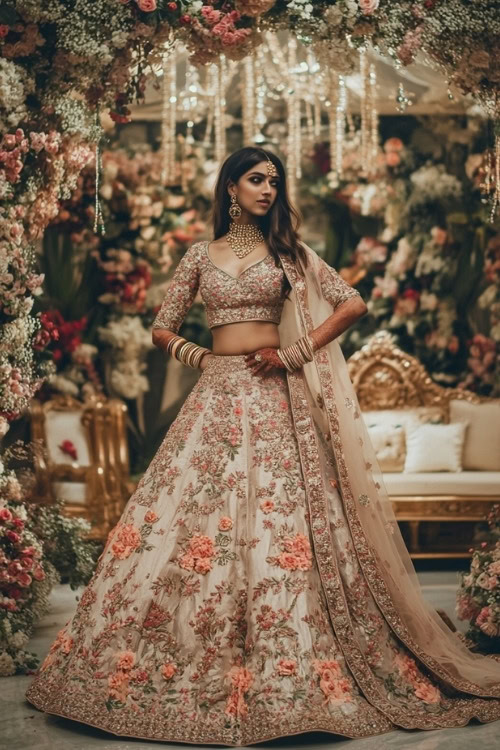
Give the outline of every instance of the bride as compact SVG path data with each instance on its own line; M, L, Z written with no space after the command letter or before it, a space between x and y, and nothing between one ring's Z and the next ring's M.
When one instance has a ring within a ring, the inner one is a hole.
M402 540L336 337L367 311L358 293L298 237L298 215L288 200L284 167L275 154L262 148L244 147L227 158L220 170L214 196L214 240L193 243L180 262L154 324L153 342L186 365L203 370L109 538L74 615L58 635L25 696L39 709L130 737L201 744L244 745L318 729L352 738L381 734L397 727L427 729L465 726L473 717L485 723L500 718L500 665L492 658L472 653L423 598L412 562ZM177 332L199 289L213 336L213 351L186 341Z

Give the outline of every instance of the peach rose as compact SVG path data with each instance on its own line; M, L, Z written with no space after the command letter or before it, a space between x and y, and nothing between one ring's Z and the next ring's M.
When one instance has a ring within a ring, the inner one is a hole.
M284 675L288 676L296 673L296 668L297 664L295 660L287 659L281 659L278 664L278 672L280 675Z
M212 569L212 565L211 558L197 558L195 561L195 571L202 574L206 574L208 572Z
M161 672L163 677L163 678L167 680L171 679L173 675L177 672L177 666L173 663L167 663L162 666Z
M145 522L148 523L153 523L157 521L159 517L158 516L154 511L149 510L146 514L144 518Z
M152 12L156 10L157 9L157 5L156 0L137 0L137 4L140 10L144 12Z
M226 531L231 529L233 525L233 520L229 517L222 517L219 522L219 523L218 527L220 531Z
M415 695L422 700L427 703L439 703L441 698L439 690L431 684L426 682L418 682L415 688Z
M118 654L118 661L117 665L118 669L126 671L132 669L135 663L135 655L133 651L128 650Z
M274 502L271 500L264 500L260 505L260 509L261 509L263 513L268 514L274 509Z
M414 660L406 654L397 654L395 658L395 662L401 675L413 683L416 682L419 675L417 666Z
M189 546L191 554L195 557L207 558L213 556L214 552L213 547L213 541L210 537L199 534L195 534L190 541Z

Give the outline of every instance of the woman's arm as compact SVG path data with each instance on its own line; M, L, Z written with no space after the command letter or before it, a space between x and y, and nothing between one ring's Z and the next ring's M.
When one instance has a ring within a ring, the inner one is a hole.
M353 296L348 299L336 307L335 311L318 327L311 331L309 335L313 342L313 347L315 351L329 343L340 335L367 312L367 307L360 296Z

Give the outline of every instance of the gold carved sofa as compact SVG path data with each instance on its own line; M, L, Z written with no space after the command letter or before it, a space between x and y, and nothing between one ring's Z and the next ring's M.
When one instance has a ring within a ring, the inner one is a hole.
M84 517L91 522L92 528L89 537L104 540L118 519L130 493L129 476L129 459L126 429L126 405L118 399L95 398L83 403L68 395L58 395L43 403L34 398L30 408L31 440L35 443L34 461L36 481L34 495L35 502L52 503L59 498L64 499L64 511L67 515Z
M493 447L490 438L487 448L488 452L495 451L488 470L469 470L456 471L408 472L403 465L388 472L382 467L384 481L411 556L417 558L469 557L471 544L476 543L485 527L484 519L493 504L500 501L500 454L497 441ZM450 423L450 411L471 410L474 404L483 405L480 410L482 419L498 420L500 416L500 400L486 398L464 390L441 387L433 381L418 360L399 349L387 332L379 332L360 350L349 358L348 367L367 426L370 420L367 415L385 414L390 410L418 410L437 409L442 416L441 422ZM481 445L473 445L472 450L481 450ZM477 423L474 435L478 436Z

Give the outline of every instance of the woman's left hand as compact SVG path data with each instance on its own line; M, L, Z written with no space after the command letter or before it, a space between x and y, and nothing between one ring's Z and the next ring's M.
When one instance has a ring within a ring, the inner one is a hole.
M267 347L258 350L245 356L245 360L248 366L254 373L261 372L267 372L273 368L286 369L286 368L276 352L278 352L276 348ZM255 358L256 353L260 355L261 359L262 360L258 361Z

